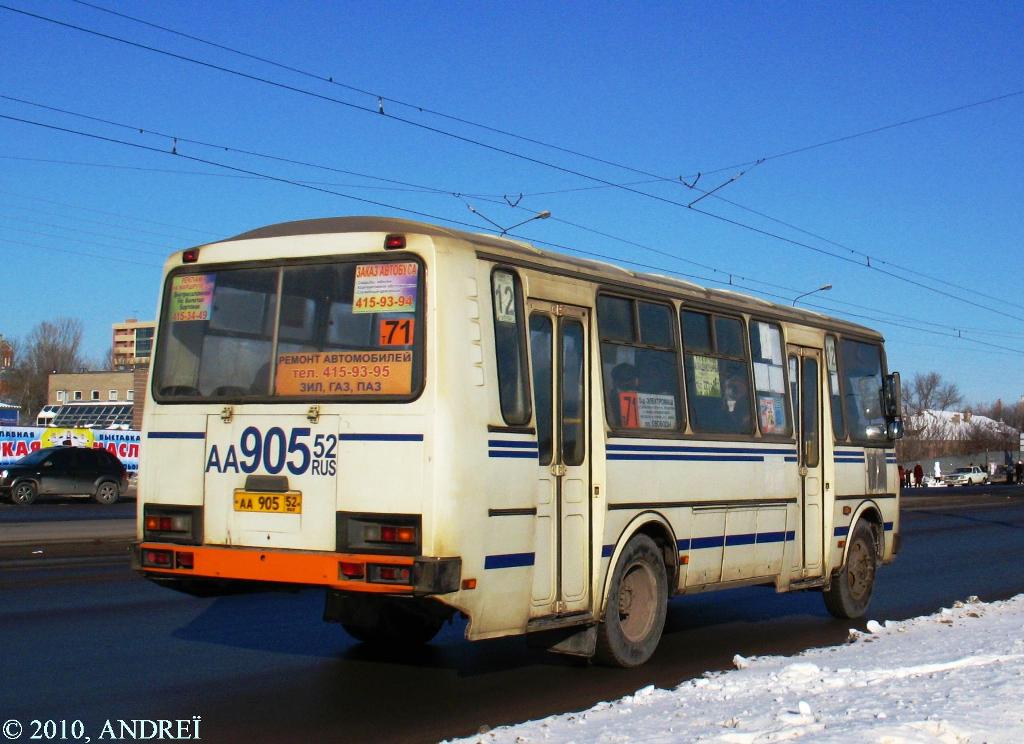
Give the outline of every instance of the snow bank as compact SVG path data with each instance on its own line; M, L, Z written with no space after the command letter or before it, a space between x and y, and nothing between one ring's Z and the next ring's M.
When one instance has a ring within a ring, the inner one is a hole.
M574 742L672 742L711 741L739 744L800 740L819 742L882 742L889 744L916 742L1021 742L1024 738L1024 601L1024 595L1002 602L982 603L973 597L933 615L899 622L868 622L868 632L851 630L848 645L810 650L796 657L734 657L735 670L709 674L666 691L649 686L617 701L600 703L589 710L488 731L460 741L485 743Z

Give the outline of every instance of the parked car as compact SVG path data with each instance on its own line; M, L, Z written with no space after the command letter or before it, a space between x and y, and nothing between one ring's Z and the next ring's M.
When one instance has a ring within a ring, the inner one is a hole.
M989 477L986 471L977 466L957 468L954 472L944 476L943 481L947 486L966 485L974 485L988 483Z
M0 496L8 496L16 505L29 505L40 495L89 495L98 503L107 505L115 503L127 486L127 473L122 463L106 450L63 446L38 449L0 471Z

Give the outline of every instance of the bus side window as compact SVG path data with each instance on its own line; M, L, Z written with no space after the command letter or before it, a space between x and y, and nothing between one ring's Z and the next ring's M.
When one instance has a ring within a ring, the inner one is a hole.
M496 269L492 274L492 299L499 399L503 419L507 425L523 425L529 422L531 415L528 384L527 360L525 352L525 330L522 291L518 275L508 269Z
M743 324L737 319L684 309L682 313L683 340L687 395L690 405L691 425L697 433L735 434L753 434L753 424L749 370L743 335Z
M787 412L791 409L786 402L786 393L781 330L777 324L754 320L750 324L750 343L753 366L757 419L762 435L790 435L791 423Z
M825 339L826 361L826 371L828 375L833 432L836 440L840 441L845 439L845 425L843 411L836 346L836 340L834 336L828 335Z
M602 375L607 420L610 428L620 430L679 430L683 422L678 357L670 305L602 294L597 299L597 321L601 341Z

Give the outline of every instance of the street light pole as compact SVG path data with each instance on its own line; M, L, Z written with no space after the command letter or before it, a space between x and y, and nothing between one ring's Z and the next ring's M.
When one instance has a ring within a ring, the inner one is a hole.
M832 284L828 283L815 289L797 296L792 302L792 305L795 307L798 300L802 298L818 292L832 290Z

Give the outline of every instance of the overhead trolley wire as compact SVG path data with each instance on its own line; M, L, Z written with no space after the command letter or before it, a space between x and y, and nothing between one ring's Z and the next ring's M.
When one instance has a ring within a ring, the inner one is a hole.
M403 101L319 74L190 34L83 0L72 0L78 4L221 50L374 98L467 125L649 177L653 180L624 184L630 186L661 182L682 184L711 197L711 193L687 183L683 180L752 166L852 140L1023 95L1024 89L1018 90L820 141L812 144L795 147L758 158L685 176L669 177L640 168L575 150L447 113L418 104ZM953 288L972 291L967 287L858 250L716 194L716 199L748 212L777 223L865 258L927 279ZM991 299L1011 307L1024 308L1024 306L997 297ZM606 184L585 188L594 189L610 188Z
M740 284L736 280L750 282L795 293L798 289L750 278L643 244L565 220L557 219L564 224L661 255L673 260L691 264L728 277L729 281L687 273L560 244L512 234L508 236L562 250L656 271L667 271L681 277L749 291L788 302L791 297ZM497 232L490 228L381 202L363 199L344 193L313 187L306 182L279 177L185 154L176 149L172 151L25 119L1 115L1 118L140 149L184 158L212 166L247 174L251 177L276 181L377 205L487 232ZM982 341L962 336L961 330L953 326L910 318L911 322L950 329L955 333L944 333L898 323L889 318L862 315L826 306L808 304L807 306L898 326L1000 348ZM280 160L275 156L177 137L169 134L157 135L181 142L186 141L208 147L245 153L274 160ZM154 131L107 120L99 120L106 124L149 133ZM40 106L51 110L95 120L95 117L49 106ZM857 308L870 309L853 303L833 301L838 304ZM431 187L422 187L430 191L442 191ZM312 167L330 167L308 163Z
M683 207L733 226L792 245L803 248L879 272L931 292L957 300L969 305L1017 320L1022 318L915 281L901 275L883 270L871 264L870 260L865 264L833 252L759 228L677 201L619 184L569 168L542 160L385 112L382 107L375 109L209 62L101 32L6 5L0 4L2 9L151 52L237 76L246 79L344 106L366 113L383 116L398 122L519 159L675 206Z
M284 162L390 182L404 184L426 193L463 196L444 189L359 173L321 164L295 160L218 143L212 143L162 132L155 129L93 116L88 114L24 99L0 94L0 98L63 114L101 123L143 134L151 134L177 143L185 142L219 150L244 154L279 162ZM733 271L726 270L628 239L578 223L552 216L553 221L674 260L696 266L729 278L729 282L720 282L725 286L735 285L736 279L794 293L800 293L799 289L748 277ZM904 320L958 331L957 327L918 319L902 317ZM836 304L862 309L872 309L862 305L832 300ZM232 177L261 179L263 175L222 174ZM506 201L500 203L527 211L526 207ZM309 181L295 179L298 183L309 184ZM754 288L746 287L752 291L761 292Z
M415 103L405 101L337 80L334 76L319 74L203 38L83 0L71 0L78 4L146 26L313 79L383 101L505 136L653 178L655 180L678 184L681 178L691 179L699 175L712 175L794 155L969 109L1024 94L1024 89L856 132L843 135L819 142L794 148L740 163L673 178L661 175L639 168L468 119Z

